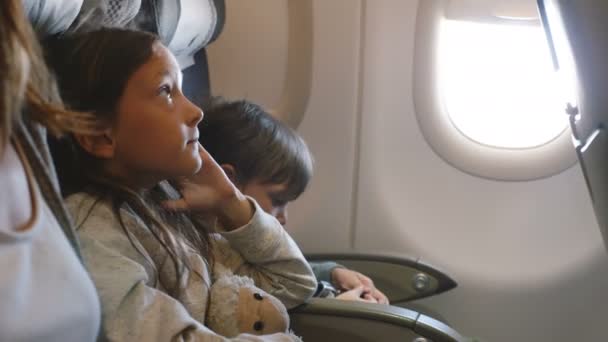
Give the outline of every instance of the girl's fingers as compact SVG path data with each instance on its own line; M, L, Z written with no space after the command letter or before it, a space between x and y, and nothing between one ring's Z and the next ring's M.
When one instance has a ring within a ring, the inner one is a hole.
M357 297L361 297L363 294L365 290L365 289L362 285L356 287L349 291L351 292L357 296Z

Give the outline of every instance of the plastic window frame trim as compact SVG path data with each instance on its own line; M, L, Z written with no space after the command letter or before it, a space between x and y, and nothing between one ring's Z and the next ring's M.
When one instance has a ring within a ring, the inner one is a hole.
M413 74L413 96L416 119L423 136L431 148L439 157L452 166L470 175L500 181L527 181L545 178L561 173L578 163L572 143L569 126L557 137L541 145L529 148L501 148L481 144L465 136L452 122L441 100L439 77L438 73L440 25L445 18L445 10L449 0L422 0L418 5L415 39Z
M284 121L292 128L297 128L303 120L310 98L312 83L314 38L313 36L314 14L312 0L287 1L288 29L287 64L286 75L283 90L280 98L277 104L269 110L272 115L279 118Z

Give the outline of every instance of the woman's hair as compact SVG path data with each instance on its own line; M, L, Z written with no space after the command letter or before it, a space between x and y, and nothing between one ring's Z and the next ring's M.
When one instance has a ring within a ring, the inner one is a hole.
M88 114L68 111L64 109L56 88L56 85L45 64L37 38L30 24L25 15L21 0L2 0L0 6L0 154L10 137L15 124L21 117L21 112L24 107L29 118L40 123L48 128L56 135L69 131L82 132L88 132L95 131L94 122Z
M70 109L92 113L99 124L106 127L116 121L118 103L130 78L152 55L153 45L159 41L158 37L147 32L114 28L103 28L97 30L55 38L46 44L48 62L57 75L61 94L66 104ZM170 257L175 268L176 278L174 284L162 284L172 296L178 297L184 283L182 278L190 267L187 255L192 247L206 258L210 258L209 235L204 227L195 227L185 214L172 214L164 211L160 204L169 198L166 190L169 185L164 182L146 191L138 192L122 184L103 172L103 161L88 153L76 142L72 135L55 144L53 150L60 181L64 196L78 192L86 192L102 200L110 201L126 235L131 239L133 235L122 220L120 210L128 208L139 216ZM134 248L148 260L153 267L158 268L149 256L153 251L144 251L133 242Z
M204 147L219 164L231 164L236 170L236 182L240 185L244 185L249 182L255 180L262 183L287 184L287 188L284 194L287 199L292 200L298 197L305 189L313 174L313 160L310 152L304 140L292 129L270 115L260 106L245 100L229 101L219 98L213 98L207 104L203 106L204 118L199 125L200 136L199 140Z

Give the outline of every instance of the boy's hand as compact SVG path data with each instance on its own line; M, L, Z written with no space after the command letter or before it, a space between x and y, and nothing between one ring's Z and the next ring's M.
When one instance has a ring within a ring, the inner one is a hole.
M370 289L363 286L359 286L355 288L344 292L335 297L337 299L349 301L359 301L371 303L379 303L376 299L370 296Z
M166 208L172 210L188 210L205 215L216 216L224 229L229 231L247 224L253 215L254 211L254 206L247 199L229 179L222 169L203 147L199 143L199 151L202 161L202 167L196 174L176 180L178 189L182 195L181 199L168 201L163 204Z
M332 269L331 276L332 283L339 289L346 291L354 289L359 287L363 287L368 290L363 294L364 298L376 300L374 301L381 304L389 304L388 298L380 291L376 289L372 280L366 276L358 272L344 268L339 267Z

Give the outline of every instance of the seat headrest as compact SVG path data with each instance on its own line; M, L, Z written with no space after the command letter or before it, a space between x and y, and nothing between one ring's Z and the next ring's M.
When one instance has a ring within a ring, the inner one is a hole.
M78 16L77 22L73 27L75 31L94 29L102 26L125 27L137 28L158 34L161 40L176 56L183 70L194 63L193 56L198 51L215 39L223 27L225 6L224 0L84 0L81 11Z
M149 30L158 34L165 45L175 54L183 70L194 63L193 57L195 53L215 39L223 26L224 18L224 0L142 0L142 8L135 20L136 24L143 29Z
M22 0L27 14L33 26L40 36L44 37L64 32L69 29L75 30L96 28L102 26L125 27L134 27L153 32L159 35L163 43L175 54L183 70L194 63L193 55L215 39L223 27L225 6L224 0Z
M36 32L43 37L63 32L67 30L77 17L83 4L83 0L22 0L25 12Z
M101 26L108 27L124 27L134 19L140 10L142 4L142 0L84 0L81 12L78 19L77 30L81 26L88 28L96 28Z

